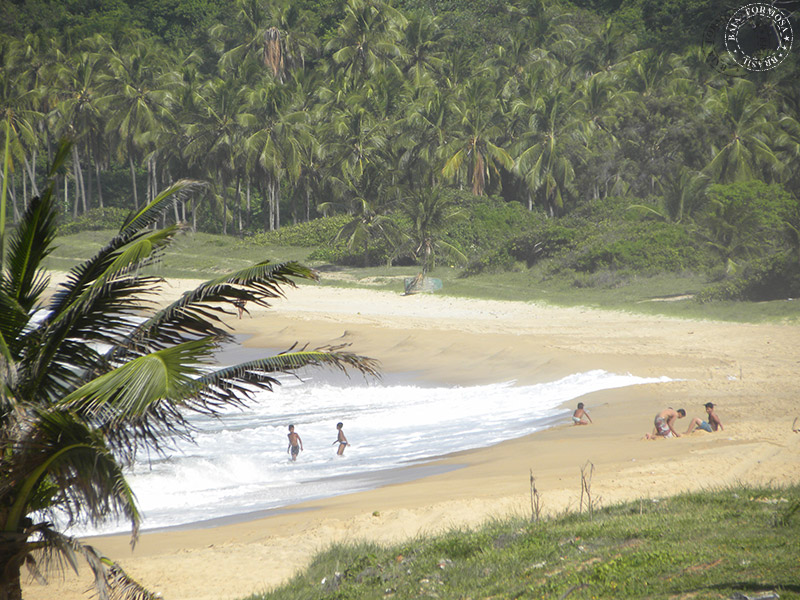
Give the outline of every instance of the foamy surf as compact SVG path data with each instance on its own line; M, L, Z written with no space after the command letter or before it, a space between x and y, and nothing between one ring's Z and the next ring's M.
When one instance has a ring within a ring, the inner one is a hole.
M299 502L377 487L390 479L380 472L414 463L421 464L448 453L488 446L540 430L569 416L572 409L564 409L562 404L589 392L664 381L669 378L645 378L596 370L574 374L557 381L520 387L511 382L470 387L431 387L407 385L329 383L316 379L300 380L288 377L271 393L260 393L248 410L227 412L220 420L194 416L191 421L199 430L195 444L182 443L168 458L135 465L128 477L144 515L143 529L161 528L288 506ZM287 435L290 422L302 438L304 449L295 463L289 460ZM341 421L350 444L342 457L336 456L336 422ZM126 523L110 523L102 529L71 531L79 535L128 531Z

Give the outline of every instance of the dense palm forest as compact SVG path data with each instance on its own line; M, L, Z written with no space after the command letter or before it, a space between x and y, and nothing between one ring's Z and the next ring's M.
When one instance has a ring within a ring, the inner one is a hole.
M411 260L433 269L436 254L468 265L467 272L560 257L560 268L586 272L619 267L640 270L724 269L721 297L768 297L800 293L800 122L800 89L796 52L775 69L758 73L723 69L711 63L703 32L723 10L717 2L489 0L479 3L456 0L175 0L171 2L0 0L4 15L0 45L0 106L4 120L0 134L13 156L13 170L4 175L14 220L42 184L42 172L60 138L74 139L72 160L58 185L63 220L97 226L149 201L172 182L186 177L209 182L202 194L176 207L171 218L197 229L231 236L267 232L310 221L321 223L348 246L327 258L370 264ZM503 230L489 244L477 233L476 214Z

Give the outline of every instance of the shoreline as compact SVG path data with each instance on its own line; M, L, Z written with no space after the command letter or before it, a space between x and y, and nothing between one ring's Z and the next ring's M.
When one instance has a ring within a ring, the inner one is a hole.
M593 392L582 397L595 424L579 428L567 423L481 449L457 452L426 464L467 466L370 490L292 505L302 510L208 529L145 533L132 553L128 536L93 538L93 544L121 564L132 577L171 600L238 599L279 584L309 563L314 553L335 541L369 540L386 543L458 527L469 527L511 514L529 514L529 472L533 471L547 515L576 508L580 491L580 468L590 460L595 467L594 488L603 506L623 500L660 497L686 491L749 483L787 483L800 481L800 436L790 432L800 390L795 380L800 357L795 341L800 338L800 326L733 324L636 315L588 309L560 308L517 302L486 301L422 295L405 297L367 290L306 286L291 289L268 310L255 310L241 320L229 319L237 334L250 334L243 345L248 348L287 348L296 341L313 347L349 342L351 351L381 359L384 373L412 373L424 381L466 385L515 380L521 386L597 368L646 377L667 376L674 381ZM677 424L682 433L708 400L716 404L726 430L713 434L700 432L674 440L646 442L640 438L652 428L653 415L666 406L685 407L689 418ZM82 577L47 587L27 584L24 596L30 600L86 598L87 568L81 566ZM172 281L166 295L192 287L192 282Z

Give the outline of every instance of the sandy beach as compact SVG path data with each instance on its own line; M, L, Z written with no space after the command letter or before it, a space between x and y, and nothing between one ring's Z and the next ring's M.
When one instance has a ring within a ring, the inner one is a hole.
M649 377L667 376L674 381L593 393L582 397L595 424L577 428L566 422L543 432L490 447L443 457L438 464L457 466L445 472L368 491L301 504L292 512L213 527L143 534L132 552L128 535L93 538L91 544L121 564L130 575L168 600L225 600L239 598L279 585L308 564L315 553L333 542L364 540L391 542L513 514L530 515L529 477L532 469L547 514L576 509L580 495L580 470L589 460L594 466L592 489L601 506L627 499L657 498L689 490L712 489L739 483L780 484L800 481L800 435L792 432L792 421L799 415L800 325L759 325L683 320L580 308L558 308L529 303L459 299L433 295L404 296L387 292L306 285L290 290L268 310L254 308L241 320L228 320L237 333L247 334L247 347L284 349L296 342L317 346L349 342L351 350L380 360L385 373L410 373L421 380L453 385L517 381L520 385L550 381L572 373L598 369ZM682 433L693 416L704 417L703 403L714 402L725 429L712 434L699 432L673 440L643 441L642 436L652 429L654 414L668 406L686 408L688 418L677 422ZM91 597L89 568L81 564L81 576L54 577L47 587L28 581L23 596L29 600L74 600ZM164 288L163 301L168 301L199 282L171 279Z

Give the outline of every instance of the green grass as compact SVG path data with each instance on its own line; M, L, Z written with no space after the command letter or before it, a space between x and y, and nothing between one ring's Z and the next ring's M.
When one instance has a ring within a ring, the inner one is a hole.
M473 298L542 302L564 306L584 306L687 318L753 322L776 321L797 321L800 314L800 299L763 302L715 302L704 304L691 300L657 301L652 299L696 294L710 283L705 277L694 273L676 274L671 273L648 277L605 272L587 276L579 274L548 276L545 265L496 274L480 274L463 278L462 270L444 266L438 268L430 275L442 279L444 286L437 294ZM155 272L165 277L209 279L265 259L275 261L296 260L322 269L322 285L376 289L404 293L403 278L413 276L419 271L418 267L394 267L344 268L310 262L306 259L313 249L290 246L264 246L230 237L200 233L180 235ZM106 243L114 232L109 231L87 231L57 238L58 249L46 260L50 269L65 270L89 257Z
M209 279L231 271L237 270L266 259L276 262L292 260L304 262L311 250L305 248L270 246L258 246L246 243L234 237L200 233L185 233L178 236L177 240L166 253L161 265L157 266L157 273L164 277ZM48 268L58 270L67 270L79 262L90 257L107 243L116 232L111 230L87 231L76 234L58 237L56 241L57 248L46 261Z
M282 587L265 594L253 595L249 600L348 600L441 598L446 599L512 599L679 598L729 598L738 592L751 595L774 590L784 600L800 598L800 513L787 510L800 496L800 486L788 488L739 488L682 495L658 501L641 500L606 508L592 514L568 514L535 524L522 519L493 522L479 529L458 531L387 547L367 543L338 545L316 556L309 567Z

